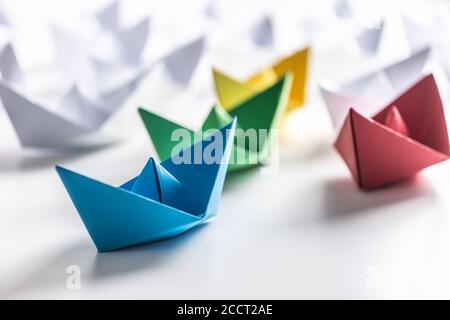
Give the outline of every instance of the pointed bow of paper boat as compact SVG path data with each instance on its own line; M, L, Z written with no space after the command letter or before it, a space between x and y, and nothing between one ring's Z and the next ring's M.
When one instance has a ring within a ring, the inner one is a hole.
M216 90L219 102L224 109L228 111L233 109L238 105L256 93L266 89L282 78L287 73L292 73L293 77L292 87L289 96L288 106L286 111L290 111L305 104L306 97L308 72L309 64L310 48L308 47L296 52L291 55L280 60L271 66L257 73L244 81L238 81L213 68L213 73Z
M55 167L65 186L79 214L98 250L103 252L143 243L165 239L176 236L208 220L216 215L226 173L236 126L235 118L231 123L214 133L215 138L207 141L200 141L198 145L193 145L187 149L182 150L177 156L158 164L151 158L140 174L119 187L114 187L76 173L61 167ZM195 152L202 152L201 157L205 157L206 152L217 139L222 139L222 143L218 148L215 144L215 161L209 161L205 160L200 163L186 160L192 160Z
M441 98L433 76L429 75L419 81L372 118L367 118L353 109L349 111L336 141L335 147L349 168L355 181L363 189L373 189L400 181L411 177L424 168L448 159L450 154L448 136Z
M181 125L166 119L142 108L138 110L158 155L161 160L169 158L174 152L178 152L179 148L186 148L192 143L201 139L202 135L207 135L211 131L217 129L230 122L233 117L237 117L237 137L234 143L229 167L229 171L237 171L257 166L269 160L272 146L272 130L276 128L287 105L292 83L292 74L287 74L274 84L244 101L228 112L218 105L213 107L203 123L202 128L198 132L186 128ZM256 137L256 143L247 143L246 135L251 136L254 132ZM183 139L173 139L177 129L182 129ZM260 134L263 132L268 135Z

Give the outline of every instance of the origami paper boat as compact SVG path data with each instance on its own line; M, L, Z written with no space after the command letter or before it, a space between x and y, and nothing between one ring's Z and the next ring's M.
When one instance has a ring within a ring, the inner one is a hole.
M447 22L443 22L437 15L433 25L428 28L406 16L394 14L385 18L375 27L365 29L356 36L356 43L361 50L370 55L384 55L388 58L395 58L421 50L432 45L438 37L435 36L440 30L448 28Z
M78 89L77 85L73 85L54 107L37 101L27 93L28 90L24 76L17 63L12 47L9 43L0 55L0 68L3 78L0 82L0 97L16 132L22 146L38 148L63 148L88 146L110 143L118 137L104 135L92 136L91 134L99 129L110 117L115 111L121 107L145 74L146 70L136 74L97 97L87 97Z
M102 27L114 35L117 42L117 47L122 50L121 61L126 64L131 65L138 66L143 63L141 60L142 52L146 44L149 32L149 24L150 22L148 18L144 19L133 27L126 29L120 27L119 20L119 15L120 1L113 1L96 15L99 22ZM155 63L162 63L166 71L172 80L181 85L186 86L190 81L199 63L205 48L205 38L201 36L177 48L163 57Z
M131 27L122 27L119 22L119 1L113 1L110 5L97 13L96 18L101 27L100 31L96 32L89 38L79 36L55 25L52 27L54 38L58 64L67 79L81 87L84 91L91 90L95 94L105 92L123 79L148 68L142 59L142 53L148 40L150 19L146 17Z
M408 17L404 16L402 20L406 30L407 42L411 50L416 50L419 48L430 46L437 54L440 63L444 65L448 72L448 43L446 37L442 37L441 31L450 29L450 22L449 22L446 14L441 14L443 13L435 10L431 20L426 23L422 22L412 17Z
M125 247L174 237L212 218L217 212L235 132L236 120L216 132L210 137L182 151L175 157L158 164L151 158L139 175L119 187L114 187L57 166L56 169L93 241L100 252L114 250ZM192 159L195 153L200 151L204 158L205 151L214 146L216 161L208 162L194 163ZM190 163L180 163L174 158L187 156ZM219 145L214 143L219 139L223 143Z
M215 69L213 69L214 80L218 98L220 104L225 110L229 111L238 105L243 101L271 85L282 77L285 73L290 72L293 74L293 81L291 91L289 95L288 111L304 104L306 93L306 86L309 62L309 48L305 48L287 57L282 59L273 65L254 75L245 81L238 81L222 73Z
M449 158L449 145L448 134L440 95L433 76L429 74L415 84L372 118L368 118L353 109L349 112L335 144L337 150L346 163L359 187L365 189L373 189L411 177L417 172L427 167L445 160Z
M429 72L430 53L430 49L426 48L405 59L357 79L349 82L342 85L330 84L320 86L321 92L328 109L331 119L336 130L341 128L343 121L349 110L352 106L359 112L366 116L370 116L379 111L380 107L386 104L411 85Z
M218 128L227 123L235 116L238 120L237 128L238 127L237 138L234 144L229 170L234 171L252 167L264 163L270 157L271 145L271 130L276 128L278 122L287 105L290 90L292 83L292 75L288 73L274 84L265 90L256 94L238 105L233 109L227 112L220 106L214 106L205 120L199 134L178 124L163 118L155 114L140 108L139 112L160 159L164 160L168 158L174 153L179 151L177 147L181 148L188 147L192 142L201 138L203 132ZM249 128L254 130L257 141L252 145L247 141L239 140L241 132L248 132ZM174 141L172 134L178 129L182 129L190 134L190 140ZM267 136L259 136L260 130L266 130Z
M110 34L116 42L115 44L118 51L118 57L120 61L126 64L137 66L142 63L141 56L147 42L150 29L150 19L147 17L130 27L123 27L120 23L120 1L114 1L101 10L96 15L96 17L103 30Z
M150 18L145 18L129 28L122 27L119 22L120 1L114 1L96 14L96 19L101 27L101 32L97 32L91 39L85 39L53 25L53 30L59 63L68 78L82 87L86 90L91 89L95 91L104 91L104 87L110 87L110 82L136 72L146 69L150 71L158 64L162 64L169 77L176 83L183 86L188 85L200 61L205 49L205 41L204 36L200 36L168 53L155 61L144 61L142 54L145 48L150 31ZM71 63L67 63L68 59Z

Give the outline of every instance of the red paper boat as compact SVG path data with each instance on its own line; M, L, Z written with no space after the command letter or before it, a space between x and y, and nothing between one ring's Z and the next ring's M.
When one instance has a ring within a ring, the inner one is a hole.
M432 75L428 75L419 81L372 118L366 118L351 108L335 144L337 150L346 163L360 188L370 189L393 183L410 177L422 169L445 160L449 159L449 141L442 103L436 83Z

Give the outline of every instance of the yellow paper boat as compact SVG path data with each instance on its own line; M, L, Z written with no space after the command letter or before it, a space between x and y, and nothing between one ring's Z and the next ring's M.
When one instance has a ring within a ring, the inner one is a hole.
M290 111L305 104L306 94L306 85L308 74L310 48L306 47L280 60L271 66L261 71L244 81L239 81L228 76L214 68L213 71L214 80L218 99L223 108L228 111L231 110L245 100L272 85L288 72L293 73L293 80L287 111Z

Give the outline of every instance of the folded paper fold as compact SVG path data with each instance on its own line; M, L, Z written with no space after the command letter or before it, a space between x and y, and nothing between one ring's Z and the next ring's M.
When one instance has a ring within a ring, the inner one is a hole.
M191 80L200 62L202 56L205 50L205 38L201 36L183 45L171 52L161 59L162 64L172 80L181 85L187 86Z
M24 77L19 67L19 65L11 43L6 43L0 50L0 74L1 78L8 82L15 83L21 85L24 83Z
M251 38L254 43L257 47L264 48L270 47L274 46L275 41L274 38L274 28L272 20L269 16L265 15L251 28L250 33Z
M231 123L216 131L207 139L202 140L159 164L151 158L139 175L118 187L108 185L58 166L56 169L93 241L99 251L108 251L139 244L173 237L206 221L216 215L230 155L236 127L235 118ZM200 164L189 161L198 151L203 159ZM206 160L212 147L215 153L215 161L210 163ZM179 162L180 157L185 162ZM222 143L218 144L219 139Z
M244 81L238 81L213 68L213 73L216 90L218 98L220 104L225 110L230 111L240 103L256 93L266 89L281 78L285 73L292 73L293 77L292 86L289 96L288 106L286 110L289 111L304 104L306 98L307 82L310 50L308 47L294 53L291 55L280 60L271 66L261 71Z
M198 133L144 109L140 107L139 112L160 159L163 160L178 152L180 148L188 147L192 143L201 139L202 134L206 135L212 130L219 128L230 121L233 117L237 117L237 132L229 167L229 171L234 171L260 165L269 159L272 146L271 142L273 131L277 125L287 105L292 83L292 75L288 73L273 85L242 102L230 111L226 111L219 104L213 107L204 122ZM178 141L183 134L189 138Z
M428 75L412 86L372 118L368 118L352 108L345 119L335 144L337 150L349 168L353 177L360 187L364 189L372 189L396 182L410 177L420 170L449 158L449 143L447 130L441 98L433 75Z

